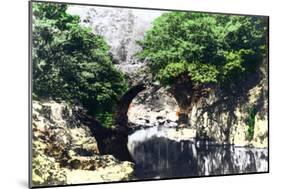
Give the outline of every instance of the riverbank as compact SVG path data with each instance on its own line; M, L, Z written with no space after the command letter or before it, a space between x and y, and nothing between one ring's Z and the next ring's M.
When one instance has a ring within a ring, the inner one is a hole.
M111 155L101 155L99 151L96 139L92 136L88 127L82 124L76 116L77 112L80 107L72 107L63 102L61 104L54 101L33 101L32 119L33 141L32 149L33 153L32 162L32 179L33 186L58 185L85 183L107 182L127 180L131 179L133 176L133 170L134 164L127 161L120 161Z

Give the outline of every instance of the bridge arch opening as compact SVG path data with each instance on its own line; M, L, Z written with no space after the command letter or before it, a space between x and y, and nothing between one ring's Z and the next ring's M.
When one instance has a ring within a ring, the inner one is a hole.
M164 123L169 126L176 126L185 122L187 123L187 120L182 120L182 112L177 99L176 99L172 93L163 87L156 86L150 85L140 84L130 88L123 96L119 101L115 115L116 125L122 128L130 126L144 125L145 126L155 126L160 125Z

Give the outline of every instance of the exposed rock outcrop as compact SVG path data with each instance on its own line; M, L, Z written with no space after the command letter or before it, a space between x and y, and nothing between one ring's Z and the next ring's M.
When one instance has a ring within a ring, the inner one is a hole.
M86 125L82 124L78 118L79 110L82 107L74 106L72 107L63 102L59 103L52 101L41 102L37 101L33 101L33 109L32 116L33 120L32 124L33 134L33 143L32 150L33 154L32 161L32 180L33 186L55 185L59 185L79 183L89 183L115 181L125 180L131 178L133 175L133 163L118 160L111 155L101 155L97 143L90 130Z
M207 98L201 98L198 102L193 104L191 112L189 116L190 118L189 123L191 127L197 130L197 135L199 138L210 139L220 143L228 143L243 146L268 147L268 83L267 62L264 62L261 66L258 72L249 76L242 85L238 86L236 94L230 94L226 93L219 88L214 89ZM249 129L250 125L249 121L250 119L254 120L252 137L250 137ZM250 112L255 109L254 113Z
M81 20L81 24L88 26L92 28L94 33L103 36L110 47L110 51L117 68L127 75L129 78L145 64L144 62L138 60L135 54L141 50L141 48L137 42L143 38L145 31L149 29L152 25L152 23L156 17L160 16L163 12L147 10L136 10L120 8L100 7L97 8L91 7L86 8L81 6L70 6L67 11L72 14L79 14Z
M211 140L217 143L226 144L234 144L238 146L251 146L263 148L268 147L268 82L267 63L265 60L256 73L249 74L244 80L243 85L237 85L234 89L228 90L219 87L209 86L209 92L200 97L198 93L196 100L189 103L180 100L181 96L188 95L186 90L174 90L173 93L163 88L150 88L137 96L131 104L128 112L129 122L134 126L157 126L162 125L169 126L170 123L176 127L180 125L179 116L180 111L185 112L188 116L186 120L181 121L186 122L186 126L196 130L197 139ZM174 93L179 93L176 99Z

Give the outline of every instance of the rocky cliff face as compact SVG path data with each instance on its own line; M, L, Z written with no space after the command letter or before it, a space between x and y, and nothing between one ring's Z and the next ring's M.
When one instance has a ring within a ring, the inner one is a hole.
M258 147L268 147L268 83L267 62L265 61L261 66L258 73L250 75L246 81L239 86L238 94L226 94L219 88L215 88L207 98L203 98L197 103L193 104L189 122L191 127L197 130L197 136L200 138L207 138L222 143L229 143L242 146L248 145ZM253 129L252 137L249 136L249 126Z
M132 177L133 171L133 164L125 161L119 161L111 155L100 155L96 140L91 134L89 128L81 123L77 117L77 114L81 108L77 106L72 107L64 103L58 103L54 101L38 102L40 101L33 101L33 109L32 116L33 120L32 124L33 134L33 143L32 150L33 154L32 161L32 179L33 186L58 185L82 183L105 182L126 180Z
M72 14L78 14L81 19L81 24L88 26L92 28L95 34L103 36L110 47L110 51L113 57L113 61L116 65L116 67L129 77L129 82L131 82L132 77L134 73L144 66L145 66L145 62L139 61L134 55L142 49L137 43L137 41L142 39L146 30L150 28L152 23L155 18L161 15L164 11L140 10L136 9L136 10L120 8L100 7L96 8L92 7L85 8L85 6L69 6L68 12Z
M196 135L198 139L211 140L217 143L224 144L234 144L238 146L251 146L263 148L268 147L268 72L267 63L265 60L256 73L250 74L243 82L234 89L230 91L226 91L220 87L213 87L209 95L202 97L198 101L191 103L191 111L189 111L187 124L189 128L196 130ZM176 101L174 97L164 88L151 88L140 94L132 102L128 112L129 122L136 125L149 126L157 126L162 125L179 127L179 117L177 114L181 107L186 107Z
M191 105L191 110L188 117L188 126L192 129L196 129L196 134L198 139L212 140L217 143L234 144L238 146L253 146L263 148L268 146L268 72L266 60L260 67L257 73L250 74L241 85L236 86L236 90L226 91L219 87L213 87L209 95L201 98L196 102ZM150 126L157 126L161 125L170 126L179 126L178 114L180 107L184 107L184 105L179 104L171 94L164 88L152 88L147 91L139 94L137 98L133 100L129 109L128 114L129 122L139 125Z

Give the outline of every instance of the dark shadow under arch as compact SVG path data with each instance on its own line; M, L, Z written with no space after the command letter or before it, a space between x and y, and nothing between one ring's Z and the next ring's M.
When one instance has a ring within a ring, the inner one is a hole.
M117 127L118 128L122 130L123 129L125 129L126 131L128 124L128 115L127 115L129 107L132 101L139 93L147 88L145 84L139 84L132 87L122 96L117 105L116 111L114 117L115 123Z

